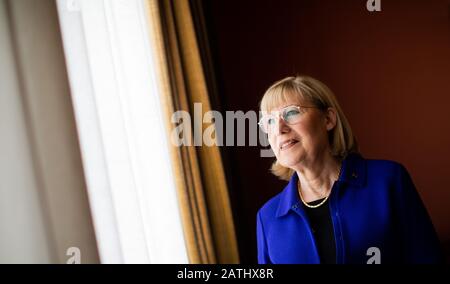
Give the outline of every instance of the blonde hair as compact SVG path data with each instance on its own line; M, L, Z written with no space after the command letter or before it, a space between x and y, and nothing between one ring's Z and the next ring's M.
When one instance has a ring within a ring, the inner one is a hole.
M331 152L333 156L340 160L344 159L347 154L359 151L356 139L346 118L333 92L323 83L318 80L308 76L297 76L293 77L288 77L273 84L265 93L260 103L260 110L263 112L269 112L281 104L287 101L290 96L295 95L299 101L306 100L324 112L330 107L336 111L336 125L329 133L329 141L331 148ZM272 165L271 172L281 179L289 181L295 170L283 166L276 160Z

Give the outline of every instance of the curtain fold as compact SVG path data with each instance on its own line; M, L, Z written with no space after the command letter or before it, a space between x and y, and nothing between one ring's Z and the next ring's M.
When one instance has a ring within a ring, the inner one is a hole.
M238 263L239 261L235 232L227 186L220 152L218 146L185 146L177 147L170 144L170 151L185 235L186 242L190 263ZM202 119L204 113L211 110L210 102L192 17L188 0L147 0L147 5L152 45L157 47L154 55L160 72L158 80L160 84L162 109L166 118L166 128L170 139L170 133L174 127L170 120L173 113L179 110L187 111L193 119L194 109L194 103L202 103ZM202 131L208 126L202 124Z

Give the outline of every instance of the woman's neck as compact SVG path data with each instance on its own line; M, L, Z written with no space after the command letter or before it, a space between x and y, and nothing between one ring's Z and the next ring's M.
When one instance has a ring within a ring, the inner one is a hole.
M303 199L307 202L310 202L328 196L334 182L338 177L340 166L340 162L330 154L328 154L313 161L303 162L301 166L296 171L299 178L299 185Z

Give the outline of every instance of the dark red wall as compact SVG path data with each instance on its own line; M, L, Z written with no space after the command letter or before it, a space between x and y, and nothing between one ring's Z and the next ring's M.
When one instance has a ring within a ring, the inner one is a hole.
M403 163L409 170L432 218L443 244L448 247L450 240L450 22L450 0L422 1L382 1L382 12L370 13L366 10L366 0L341 1L285 0L261 0L255 1L217 0L204 2L219 88L221 110L257 110L259 101L265 89L275 81L289 75L298 73L311 75L325 82L336 94L358 139L363 155L369 158L391 159ZM257 209L268 199L282 189L285 184L267 172L272 160L259 157L259 147L227 147L224 151L233 204L242 263L256 262L255 217Z

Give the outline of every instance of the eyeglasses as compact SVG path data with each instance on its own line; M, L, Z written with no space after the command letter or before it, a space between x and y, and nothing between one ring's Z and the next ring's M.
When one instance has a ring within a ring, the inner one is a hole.
M315 106L302 106L292 105L284 108L279 111L275 112L276 114L273 112L270 114L263 115L258 124L261 128L264 133L272 133L278 125L278 119L282 119L285 123L289 125L293 125L299 123L303 114L305 113L305 108L318 108Z

